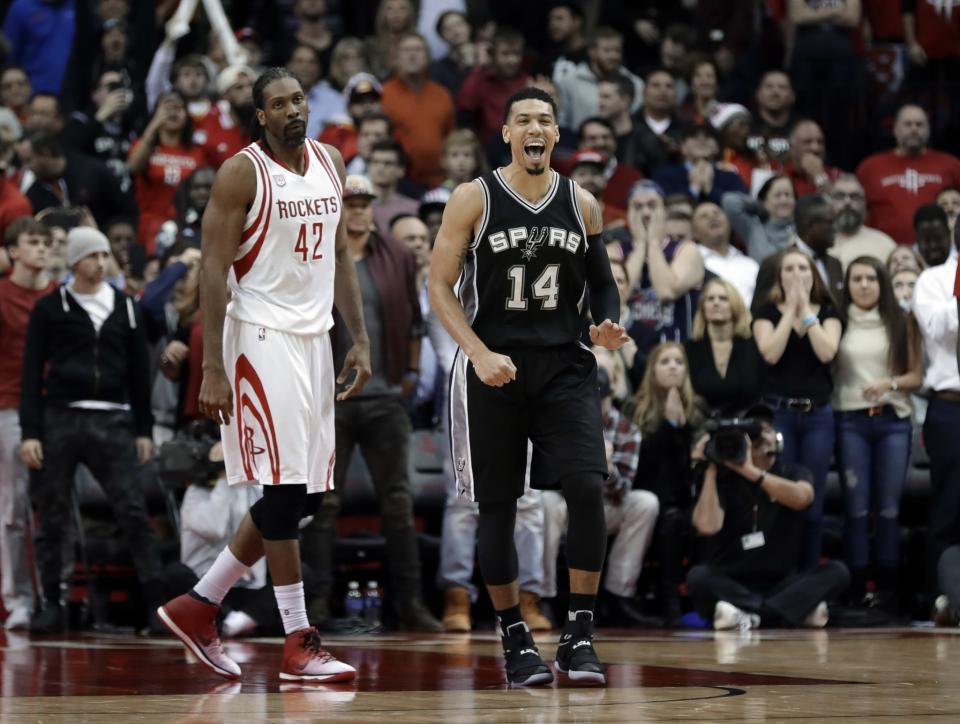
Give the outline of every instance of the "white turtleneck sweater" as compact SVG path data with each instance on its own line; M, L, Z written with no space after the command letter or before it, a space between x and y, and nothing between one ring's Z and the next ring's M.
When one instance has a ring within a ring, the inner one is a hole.
M893 376L888 364L889 342L887 333L877 306L866 312L852 303L848 309L848 324L841 339L837 356L834 365L834 379L833 408L839 411L853 411L888 404L894 407L900 418L911 415L912 408L909 396L902 392L889 391L876 403L865 400L862 389L871 384Z

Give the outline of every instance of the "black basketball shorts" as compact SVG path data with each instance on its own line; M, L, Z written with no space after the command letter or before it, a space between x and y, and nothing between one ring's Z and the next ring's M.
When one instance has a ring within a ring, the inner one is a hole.
M451 373L450 388L450 430L452 458L459 494L475 501L499 501L519 498L524 491L528 460L528 439L531 444L530 487L543 490L558 489L561 478L572 473L594 471L606 475L607 467L597 375L597 362L592 352L578 342L558 347L528 347L497 351L510 357L517 369L516 379L499 388L482 383L462 350L458 350Z

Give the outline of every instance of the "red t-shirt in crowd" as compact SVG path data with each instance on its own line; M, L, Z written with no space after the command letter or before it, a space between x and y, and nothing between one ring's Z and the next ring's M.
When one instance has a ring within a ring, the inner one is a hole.
M24 347L27 328L30 314L37 300L53 291L57 285L52 281L42 290L27 289L16 284L8 278L2 278L0 282L0 339L3 345L3 354L0 354L0 409L19 408Z
M902 42L904 37L901 0L865 0L863 7L866 18L869 22L874 40L881 41L897 41Z
M960 264L958 264L957 271L955 278L954 297L960 298Z
M473 116L479 139L484 146L500 135L503 124L503 111L507 101L513 93L529 84L529 76L522 73L513 79L505 80L486 68L476 68L467 76L456 97L457 108Z
M960 56L960 23L958 19L960 9L953 0L902 0L903 12L914 14L917 40L930 59L940 59Z
M950 154L929 150L918 156L906 156L893 151L875 154L865 159L857 169L856 174L864 188L867 202L867 224L888 234L899 244L913 245L914 241L913 216L918 207L935 203L937 195L943 188L960 187L960 160Z
M189 148L178 146L166 146L158 144L153 149L146 168L134 177L135 185L135 198L140 210L139 241L146 249L148 254L153 254L155 250L155 236L164 221L175 218L174 197L176 190L189 174L197 168L208 164L207 154L202 146L196 144ZM131 154L141 141L137 140L131 148Z
M204 147L210 164L215 168L219 168L226 160L237 153L251 142L247 129L238 127L231 114L229 102L222 100L211 106L209 113L195 125L194 141Z
M338 148L345 163L349 163L358 153L357 140L357 129L351 124L333 124L325 127L316 140Z
M0 239L2 239L7 226L15 219L32 215L33 211L31 203L19 190L14 182L4 176L0 176Z
M622 209L627 209L629 193L634 183L643 179L643 175L636 169L631 166L617 162L611 173L609 162L604 175L608 174L606 188L602 195L603 204ZM551 166L554 170L562 175L569 176L573 166L572 157L563 158L551 157Z
M783 174L789 177L793 183L795 195L798 198L805 195L817 192L817 188L813 182L809 180L805 173L801 170L795 167L791 162L787 162L783 168ZM844 172L840 169L832 166L824 165L824 172L831 181L835 180Z

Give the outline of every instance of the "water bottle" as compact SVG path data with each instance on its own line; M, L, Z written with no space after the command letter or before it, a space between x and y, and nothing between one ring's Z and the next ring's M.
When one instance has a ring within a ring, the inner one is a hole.
M350 619L362 619L364 615L364 603L363 596L358 581L349 581L344 604L345 616Z
M382 599L377 581L368 581L364 599L364 618L367 624L373 626L377 626L381 625L382 604Z

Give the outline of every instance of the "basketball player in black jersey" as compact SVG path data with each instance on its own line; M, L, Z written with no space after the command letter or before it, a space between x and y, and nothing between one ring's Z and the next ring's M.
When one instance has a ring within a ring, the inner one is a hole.
M532 443L531 484L538 489L561 489L569 508L567 555L570 566L570 608L557 651L556 667L575 681L605 684L604 669L592 646L594 604L607 541L601 487L607 470L595 358L579 341L585 320L587 299L595 323L588 328L592 342L616 350L628 340L619 323L619 299L601 237L601 209L593 196L550 168L550 155L559 138L555 100L541 89L523 88L508 100L502 134L513 155L511 164L457 188L448 202L434 248L429 283L431 305L459 347L451 375L450 406L451 445L459 493L479 502L479 565L497 613L510 685L551 684L554 675L543 661L520 615L517 554L513 535L517 498L523 494L528 440Z

